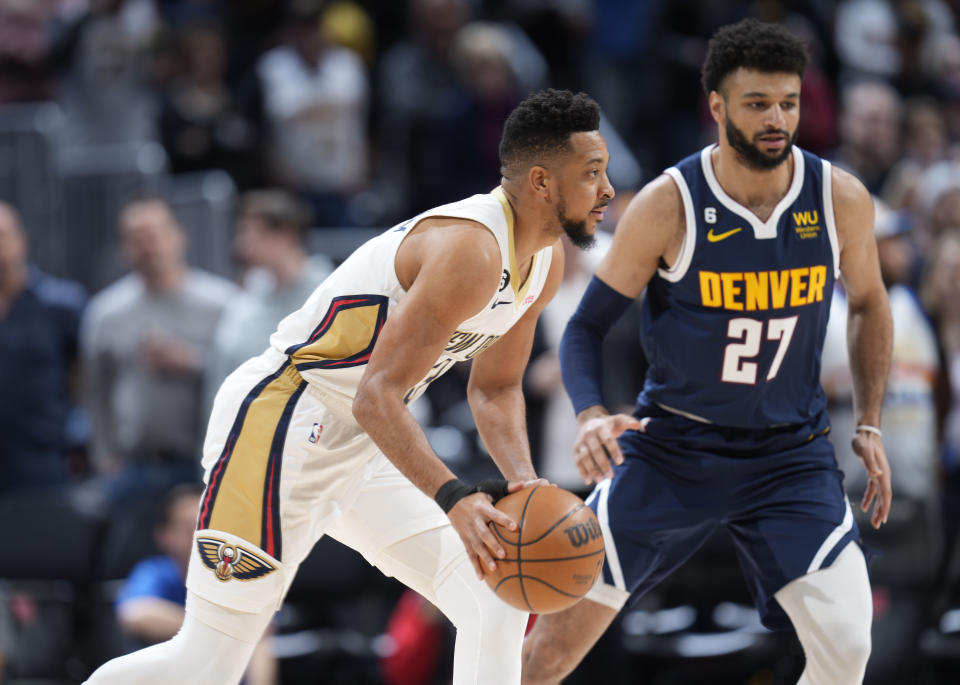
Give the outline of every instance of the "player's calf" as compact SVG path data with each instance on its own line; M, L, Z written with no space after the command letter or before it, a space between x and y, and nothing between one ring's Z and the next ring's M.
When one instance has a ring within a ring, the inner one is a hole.
M540 616L524 642L523 650L522 685L554 685L570 674L609 626L617 614L618 610L585 598L570 608L561 612Z

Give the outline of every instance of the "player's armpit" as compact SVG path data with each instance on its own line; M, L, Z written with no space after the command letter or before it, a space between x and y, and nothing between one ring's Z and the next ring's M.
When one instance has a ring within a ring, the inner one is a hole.
M562 280L564 265L563 249L559 242L552 248L550 269L543 287L536 300L513 326L491 346L478 355L472 362L468 391L468 398L473 402L480 399L480 395L491 395L496 393L498 389L506 387L519 387L528 363L533 343L536 326L539 315L556 293Z
M665 173L647 184L630 202L625 212L618 222L612 245L596 271L597 276L615 290L632 299L640 294L660 266L674 264L680 252L685 233L685 217L680 192L672 178Z
M554 245L550 270L543 288L536 301L510 330L493 345L473 359L467 391L468 400L481 438L501 472L507 479L528 479L536 477L530 454L525 418L525 405L522 388L523 377L531 352L538 315L557 290L562 279L563 265L563 250L559 242Z

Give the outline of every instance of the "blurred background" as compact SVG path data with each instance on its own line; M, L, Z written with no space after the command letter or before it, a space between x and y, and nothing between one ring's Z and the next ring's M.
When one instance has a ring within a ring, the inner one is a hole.
M719 26L747 16L781 22L805 40L812 59L803 82L800 145L854 172L877 198L876 236L897 330L883 421L896 498L889 522L878 534L861 521L866 543L874 553L874 647L867 683L960 683L960 210L960 1L946 0L0 0L0 551L0 684L77 684L110 657L170 636L182 620L182 576L196 510L199 451L212 394L232 368L263 349L274 327L360 242L421 210L491 188L499 182L497 144L505 115L531 90L548 86L586 91L600 102L617 196L603 228L612 232L619 211L642 184L715 138L698 77L708 38ZM246 683L436 685L450 682L452 631L441 615L345 548L325 538L308 559L247 674ZM803 668L795 637L761 628L726 537L718 535L669 581L625 612L568 682L643 685L793 683ZM540 474L585 495L572 465L573 411L561 387L556 351L561 333L609 237L590 253L569 252L564 284L542 318L525 383L531 444ZM412 407L438 453L466 480L492 474L464 397L467 368L456 368ZM853 427L841 291L837 291L824 353L823 382L830 398L837 451L852 502L863 496L863 471L847 444ZM607 401L629 410L645 372L633 308L615 328L605 348Z

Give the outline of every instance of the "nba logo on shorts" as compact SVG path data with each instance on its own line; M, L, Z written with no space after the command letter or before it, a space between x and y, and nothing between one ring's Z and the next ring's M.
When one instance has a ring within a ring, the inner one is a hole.
M322 425L318 423L314 423L312 428L311 433L308 439L311 444L316 444L321 434L323 429Z

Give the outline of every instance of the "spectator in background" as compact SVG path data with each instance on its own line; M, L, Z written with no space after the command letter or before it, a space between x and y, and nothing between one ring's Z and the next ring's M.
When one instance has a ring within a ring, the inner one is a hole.
M319 0L291 0L284 42L261 57L256 68L263 94L263 104L270 135L270 152L276 182L302 194L312 205L318 226L348 226L356 223L349 209L351 198L366 187L368 176L368 148L366 130L369 90L367 76L362 60L353 50L330 44L321 30L322 4Z
M36 0L30 3L19 0L0 0L0 103L47 101L53 98L53 77L48 64L49 40L46 28L54 16L54 0Z
M79 284L54 278L29 265L27 240L17 209L0 201L0 389L0 493L19 488L63 485L67 480L66 452L79 446L80 436L71 430L70 416L72 408L71 375L77 356L79 322L87 294Z
M471 16L467 0L411 0L409 7L409 36L390 47L381 58L379 76L378 149L381 159L382 195L390 218L409 216L441 202L456 199L459 195L448 196L442 187L446 182L456 179L463 169L451 173L448 167L438 170L436 137L437 121L443 118L459 99L459 86L452 55L458 32ZM441 159L447 159L446 150L440 149ZM458 131L458 136L467 137L470 133Z
M890 171L900 155L900 136L901 100L896 90L883 81L860 81L847 86L841 91L841 107L839 123L839 147L834 157L835 163L855 174L873 194L879 194Z
M59 99L67 114L67 128L64 139L70 144L139 142L156 139L156 98L150 86L153 43L159 24L154 5L150 0L90 0L88 8L76 16L62 16L55 27L51 58L63 71Z
M903 155L891 170L883 186L882 196L894 209L914 212L927 209L918 205L919 199L929 199L930 191L923 179L928 169L943 166L939 163L948 157L950 144L946 118L940 103L932 97L918 96L907 100L903 105L902 140ZM925 230L923 214L915 214L915 219Z
M205 366L205 388L208 408L212 403L213 396L226 376L243 362L263 352L268 346L268 340L282 318L301 307L313 291L333 270L333 263L324 255L309 256L303 242L311 220L309 208L289 193L281 190L261 190L246 193L240 200L233 249L238 260L245 270L246 291L228 304L217 326Z
M185 258L186 238L169 205L159 197L146 196L131 201L120 211L119 227L122 252L133 271L100 292L92 300L83 321L81 342L87 405L92 425L92 452L98 472L107 478L107 504L122 506L138 496L164 492L176 483L199 480L199 452L205 419L202 415L202 366L221 312L237 291L231 282L187 265Z
M941 368L935 331L914 291L908 285L915 256L908 220L877 200L875 226L881 272L888 291L894 330L892 360L883 407L883 435L892 474L894 498L890 519L881 534L866 524L868 516L854 507L865 544L881 553L871 568L874 602L873 653L867 672L867 682L900 684L917 672L918 636L923 627L942 550L939 502L940 481L935 398L935 383ZM857 424L852 403L853 390L846 343L846 298L841 288L835 289L824 346L821 374L823 386L830 402L831 437L848 493L855 498L867 489L866 475L848 439Z
M175 173L213 169L224 169L241 189L260 185L263 164L260 154L258 100L254 80L248 80L243 87L232 89L226 81L226 52L223 33L214 24L196 24L182 30L177 37L179 74L162 94L159 123L161 140L169 157L171 171Z
M186 593L186 571L193 544L193 535L203 487L199 484L182 484L171 489L163 502L153 534L155 543L160 554L142 560L132 569L116 599L116 617L123 632L131 641L134 649L170 639L178 632L184 620ZM243 685L272 685L278 682L277 662L271 650L269 635L254 650Z
M902 150L904 158L919 165L922 170L946 157L949 142L947 127L943 112L938 101L930 96L918 96L905 101L903 109L903 127Z
M943 357L944 370L940 379L941 391L938 396L938 412L940 433L942 437L942 459L944 472L943 509L947 545L953 545L960 521L960 230L955 228L943 231L930 252L930 260L925 274L922 295L923 304L934 322Z
M918 240L923 254L927 257L931 257L942 234L960 227L960 161L942 161L931 165L915 178L914 185L915 198L913 205L918 231Z

